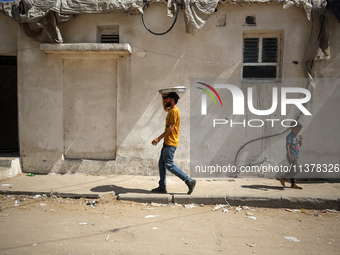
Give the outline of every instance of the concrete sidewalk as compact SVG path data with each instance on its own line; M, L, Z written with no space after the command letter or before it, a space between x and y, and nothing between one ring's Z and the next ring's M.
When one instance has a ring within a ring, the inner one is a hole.
M96 176L80 174L70 175L62 175L56 174L27 176L25 173L12 178L0 181L0 194L18 195L19 194L29 195L44 194L52 194L64 197L75 197L98 198L107 193L116 194L120 200L126 200L138 202L175 203L186 204L190 203L201 204L224 204L228 203L232 206L249 206L279 208L306 209L331 209L340 210L340 183L318 182L298 183L304 187L303 191L289 188L290 183L287 183L288 188L283 188L278 180L273 179L253 178L246 179L242 178L230 179L197 179L197 184L195 190L191 195L187 195L187 187L181 180L173 176L167 176L167 184L168 194L154 194L149 191L158 186L158 176L140 176L122 175Z

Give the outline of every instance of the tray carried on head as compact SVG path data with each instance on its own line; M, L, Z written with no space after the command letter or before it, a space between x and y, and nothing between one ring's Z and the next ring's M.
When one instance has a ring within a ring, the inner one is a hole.
M173 92L180 93L184 93L186 92L186 88L183 86L178 86L176 87L166 88L158 90L159 94L165 94Z

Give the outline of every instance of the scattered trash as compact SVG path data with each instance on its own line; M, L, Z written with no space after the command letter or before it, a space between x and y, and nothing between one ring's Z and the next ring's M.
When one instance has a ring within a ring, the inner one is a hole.
M78 224L81 225L90 225L95 226L95 224L94 223L90 223L82 222Z
M195 206L193 202L192 204L190 204L184 205L185 208L190 209L195 208Z
M333 209L326 209L327 212L339 212L337 210Z
M187 245L190 243L186 242L184 243Z
M20 202L24 202L26 199L21 196L19 200L18 201Z
M256 220L256 217L252 216L245 216L245 218L249 218L255 220Z
M295 237L284 237L286 240L294 242L299 242L300 240Z
M28 173L26 176L34 177L35 175L36 174Z
M106 236L105 241L108 241L109 237L109 235L107 235L107 238Z
M149 215L145 216L145 218L154 218L156 216L152 215Z
M148 205L148 203L140 203L144 206Z
M6 217L10 214L1 214L0 216L2 217Z
M251 247L255 247L257 245L254 243L247 243L245 244Z
M244 210L249 210L249 207L247 206L242 206L241 208Z
M303 209L300 210L296 209L285 209L286 211L291 212L303 212L302 210L304 210L305 213L306 210Z
M142 208L142 210L155 210L155 208L151 207L145 207L147 208Z
M224 233L221 233L221 236L224 237Z
M153 227L154 230L157 230L159 228L157 227Z
M4 184L0 185L3 187L7 187L12 188L13 186L13 184Z
M39 205L42 207L46 207L48 205L45 203L40 203Z
M307 211L304 209L299 210L303 213L305 213Z
M230 211L228 209L224 208L222 210L223 213L228 213Z
M38 194L38 195L33 196L34 199L36 199L42 196Z
M155 203L153 202L152 201L151 206L158 207L162 206L163 205L159 203Z
M227 205L220 204L218 205L216 205L213 210L213 211L218 210L225 207Z
M246 215L249 216L254 216L254 214L250 212L247 212Z
M174 203L172 203L167 204L172 208L181 207L182 207L182 205L177 203L172 204Z
M94 199L92 202L86 201L86 205L91 205L91 207L96 208L96 202Z
M36 243L35 243L31 246L36 246L38 244Z
M20 204L18 200L15 201L15 206L20 206Z
M235 208L235 211L238 212L242 210L243 209L239 206L240 207Z

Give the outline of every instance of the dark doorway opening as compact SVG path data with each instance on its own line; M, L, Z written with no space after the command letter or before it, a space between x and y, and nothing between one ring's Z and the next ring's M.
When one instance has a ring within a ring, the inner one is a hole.
M17 58L14 56L0 56L0 154L19 154L18 124L18 114L17 79Z

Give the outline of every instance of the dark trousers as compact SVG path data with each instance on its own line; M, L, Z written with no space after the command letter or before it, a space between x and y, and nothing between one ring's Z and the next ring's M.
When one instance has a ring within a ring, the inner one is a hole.
M290 160L288 155L287 154L287 159L290 165L290 174L296 173L300 172L300 167L298 161L298 156L294 157L294 159L292 160ZM291 178L291 184L296 183L296 179L295 178Z

